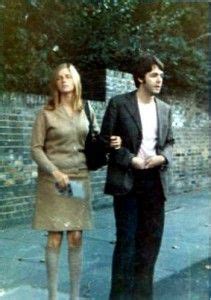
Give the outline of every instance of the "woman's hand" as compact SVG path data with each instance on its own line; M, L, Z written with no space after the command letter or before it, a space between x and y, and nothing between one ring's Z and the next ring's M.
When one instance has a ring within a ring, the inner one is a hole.
M111 136L110 139L110 147L115 148L113 149L118 149L120 148L122 144L122 140L120 136Z
M54 170L56 171L52 172L52 174L55 180L60 188L66 188L69 182L69 178L68 175L65 174L58 170Z

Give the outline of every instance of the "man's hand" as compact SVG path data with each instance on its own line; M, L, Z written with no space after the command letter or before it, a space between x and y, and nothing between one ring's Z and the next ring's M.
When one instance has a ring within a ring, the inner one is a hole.
M119 149L121 147L122 141L121 137L119 136L111 136L110 139L110 147L114 148L115 149Z
M145 160L140 157L136 156L137 157L133 157L132 160L132 166L136 169L144 169L145 167Z
M162 165L165 161L165 160L164 156L160 155L154 155L156 156L152 156L146 159L145 162L145 168L147 169L156 167Z

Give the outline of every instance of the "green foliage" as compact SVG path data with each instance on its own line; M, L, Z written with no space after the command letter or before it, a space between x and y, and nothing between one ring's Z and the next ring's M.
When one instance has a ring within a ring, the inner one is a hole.
M22 0L10 1L6 0L0 5L3 13L3 30L2 34L3 46L2 54L5 74L3 86L4 90L18 90L29 92L41 93L46 92L47 82L52 68L59 63L69 60L81 70L91 70L97 68L106 68L118 69L131 72L141 52L153 52L166 64L166 79L169 90L189 90L204 91L207 85L208 19L208 3L180 3L169 1L109 0Z

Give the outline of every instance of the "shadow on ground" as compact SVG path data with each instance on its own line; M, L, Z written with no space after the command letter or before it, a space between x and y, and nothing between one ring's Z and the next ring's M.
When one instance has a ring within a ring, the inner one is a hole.
M210 299L211 293L210 280L210 262L207 258L207 260L203 260L171 276L161 280L155 284L155 300L206 300Z

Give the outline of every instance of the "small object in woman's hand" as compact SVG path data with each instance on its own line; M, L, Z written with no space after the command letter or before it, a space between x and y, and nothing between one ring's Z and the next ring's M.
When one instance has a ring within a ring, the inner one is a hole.
M70 180L68 184L65 188L61 187L60 187L58 182L55 183L56 191L59 195L66 197L73 197L79 199L85 199L86 195L86 194L83 182L79 180Z
M73 192L72 194L72 189L70 183L67 183L69 184L65 187L61 187L57 181L55 184L55 185L57 193L59 193L59 195L66 196L72 196Z

